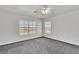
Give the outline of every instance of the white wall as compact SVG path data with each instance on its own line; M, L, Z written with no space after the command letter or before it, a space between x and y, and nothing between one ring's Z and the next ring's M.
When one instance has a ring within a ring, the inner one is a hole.
M8 12L4 10L0 10L0 45L2 45L11 43L20 41L25 40L27 40L33 38L40 37L41 36L41 32L40 31L36 34L34 35L30 35L20 36L19 33L19 20L23 18L26 18L28 20L36 20L38 24L40 22L42 22L38 19L26 16L22 16L22 15L9 12ZM41 29L41 28L40 27L40 29Z
M52 33L53 34L49 35L44 34L44 36L58 40L62 41L73 44L78 45L79 45L79 10L74 10L76 11L72 11L67 13L62 14L58 16L47 19L45 20L50 20L52 23Z

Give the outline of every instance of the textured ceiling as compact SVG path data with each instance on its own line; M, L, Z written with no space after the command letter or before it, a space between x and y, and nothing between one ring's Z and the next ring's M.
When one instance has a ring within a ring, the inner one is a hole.
M43 7L39 5L2 5L1 4L0 9L3 9L10 12L18 13L23 15L27 15L38 18L46 18L58 15L68 12L72 11L77 10L79 9L79 6L77 5L49 5L47 6L51 9L50 10L49 14L45 16L41 16L40 13L34 13L34 11L39 10Z

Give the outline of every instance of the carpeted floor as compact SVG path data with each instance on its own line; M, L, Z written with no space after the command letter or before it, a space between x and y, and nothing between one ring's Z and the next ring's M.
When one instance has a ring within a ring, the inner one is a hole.
M39 38L33 39L32 40L28 40L16 43L6 45L2 46L0 46L0 54L78 54L79 52L79 47L74 45L69 44L62 42L51 39L43 37Z

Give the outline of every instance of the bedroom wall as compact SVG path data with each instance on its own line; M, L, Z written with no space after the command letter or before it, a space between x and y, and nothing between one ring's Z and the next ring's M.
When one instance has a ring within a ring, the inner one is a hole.
M40 29L39 27L40 31L38 31L38 33L33 35L29 35L21 36L19 34L19 20L23 18L25 18L29 20L36 20L38 24L40 22L41 22L39 19L28 16L24 16L19 14L8 12L4 10L0 10L0 45L2 45L16 42L30 39L34 38L39 37L41 36L41 26Z
M45 37L47 37L61 41L62 41L73 44L78 45L79 45L79 10L74 10L76 11L72 11L65 13L62 14L51 18L46 19L45 21L49 20L50 21L52 22L52 33L50 35L44 34Z

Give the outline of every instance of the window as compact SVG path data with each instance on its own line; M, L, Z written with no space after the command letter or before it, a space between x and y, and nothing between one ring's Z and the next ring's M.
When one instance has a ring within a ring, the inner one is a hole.
M37 25L37 31L38 33L42 33L42 23L39 21Z
M44 25L45 29L44 30L46 34L51 34L51 22L50 21L46 21L45 23L44 21Z
M29 30L28 25L28 21L26 19L24 22L24 26L25 30L24 28L24 34L28 34Z
M33 34L36 33L37 25L36 27L36 23L37 22L33 21Z
M20 28L19 26L20 30L20 35L33 34L37 33L36 32L36 22L31 20L20 20Z
M33 30L33 22L31 21L28 22L29 24L28 23L29 27L29 34L32 34Z
M20 35L24 35L25 33L25 24L23 20L20 20Z

